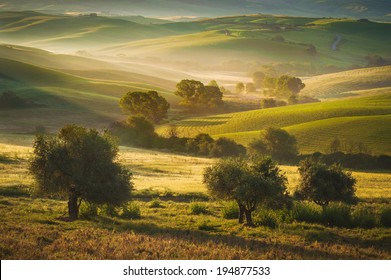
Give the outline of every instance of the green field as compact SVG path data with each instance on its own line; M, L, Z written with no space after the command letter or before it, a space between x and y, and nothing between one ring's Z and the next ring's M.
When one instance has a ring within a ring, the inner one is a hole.
M382 93L391 92L391 66L385 66L383 67L378 67L358 69L354 70L322 75L315 76L304 80L305 87L300 94L304 95L313 96L318 98L331 99L356 97L368 95L372 95Z
M240 60L246 63L253 61L261 63L279 63L312 65L313 70L330 66L347 68L356 65L364 66L366 62L365 58L369 53L388 57L389 53L387 46L390 42L391 23L359 22L352 19L324 19L283 16L256 15L221 17L190 22L151 24L140 24L125 20L106 17L76 16L58 16L27 12L1 12L0 23L3 27L0 31L4 42L26 45L53 50L60 52L86 50L98 55L122 56L143 58L152 57L174 61L189 61L205 64L218 64L231 60ZM337 52L330 49L337 33L343 38ZM309 44L315 45L318 55L312 56L307 54L306 49ZM285 39L282 41L275 40L276 36Z
M329 143L337 136L350 141L361 141L376 153L390 154L389 140L391 136L389 128L391 124L389 116L391 111L391 93L377 95L345 100L282 107L219 115L187 119L174 123L181 136L194 136L199 133L208 133L216 137L225 136L234 139L243 144L247 144L259 135L260 131L269 126L285 128L298 138L298 144L301 152L313 152L323 148L325 143ZM167 130L168 126L162 126L158 130L162 135Z

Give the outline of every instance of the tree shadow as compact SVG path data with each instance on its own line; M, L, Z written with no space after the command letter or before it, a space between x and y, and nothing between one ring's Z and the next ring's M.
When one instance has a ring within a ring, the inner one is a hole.
M300 244L295 245L287 244L283 242L269 241L265 238L264 240L248 239L239 236L216 234L218 232L212 229L208 231L184 229L180 229L168 227L161 227L153 223L147 222L136 223L131 221L118 224L115 220L108 219L105 224L104 228L121 232L129 232L146 235L153 237L172 239L183 241L202 246L211 242L218 244L227 246L237 250L249 251L255 255L264 255L269 252L279 251L282 254L273 254L272 259L353 259L357 259L357 255L342 251L331 252L330 250L320 250L316 248L307 248ZM368 258L368 254L361 257ZM348 241L354 244L354 240Z

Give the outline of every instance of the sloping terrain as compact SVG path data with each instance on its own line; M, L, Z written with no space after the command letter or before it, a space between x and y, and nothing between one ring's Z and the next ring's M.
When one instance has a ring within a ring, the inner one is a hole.
M0 4L3 8L13 10L17 9L24 10L30 10L34 9L55 12L64 12L68 11L81 12L92 12L107 11L111 13L128 14L140 14L154 16L193 15L213 16L230 14L259 13L289 14L294 15L307 16L311 15L322 16L356 17L360 18L373 17L386 19L391 11L391 6L388 0L376 0L378 1L364 0L359 1L351 0L325 0L321 1L301 0L215 0L211 1L205 0L194 1L190 0L154 0L134 1L130 4L128 0L118 0L114 1L102 0L77 1L43 0L39 1L19 0L8 1L6 0L1 0Z
M374 94L381 92L391 92L391 66L384 66L382 67L377 67L358 69L354 70L322 75L312 77L304 81L306 86L301 92L302 95L307 95L322 98L332 98L351 97L363 95Z
M185 136L193 136L199 133L208 133L217 137L229 137L243 144L247 144L255 138L259 137L260 132L267 127L272 126L284 128L297 137L300 150L306 152L324 151L327 145L336 137L348 142L361 142L368 146L372 152L390 154L391 148L389 141L391 133L391 93L389 92L384 94L336 101L297 105L244 112L187 119L174 123L180 135ZM159 127L159 132L164 134L168 126Z

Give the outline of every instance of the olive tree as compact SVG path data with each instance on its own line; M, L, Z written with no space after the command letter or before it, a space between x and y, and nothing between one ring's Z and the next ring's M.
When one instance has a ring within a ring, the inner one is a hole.
M38 188L41 193L48 194L58 194L62 195L68 199L68 212L70 220L74 220L78 218L79 207L82 200L98 204L102 204L119 205L129 200L133 185L131 182L131 173L125 168L115 161L118 151L118 147L108 134L100 134L96 129L88 129L74 125L67 125L58 132L57 136L48 136L38 135L35 140L34 145L34 154L30 162L29 169L35 180Z
M346 172L338 165L334 165L328 166L312 158L308 158L302 161L301 161L299 166L300 180L298 188L295 193L295 197L312 201L321 206L327 206L332 201L338 201L353 204L357 202L357 198L355 194L355 187L356 179L352 176L350 172Z
M272 201L279 200L283 200L287 197L286 190L286 178L279 170L277 166L269 158L247 161L241 158L228 158L220 161L211 167L207 167L204 171L204 177L203 181L206 185L210 193L217 198L225 200L232 200L236 201L239 207L239 223L243 223L245 216L247 225L252 226L254 225L252 218L252 212L256 210L261 203L268 204Z

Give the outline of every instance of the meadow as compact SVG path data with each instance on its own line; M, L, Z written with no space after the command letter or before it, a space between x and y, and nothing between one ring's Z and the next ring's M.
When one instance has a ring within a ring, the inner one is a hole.
M33 182L27 171L28 159L31 154L31 136L2 135L0 147L0 197L1 241L0 254L2 259L389 259L391 255L390 243L391 229L378 226L367 228L351 228L330 226L293 220L281 212L267 224L253 228L239 225L235 219L223 219L223 209L227 208L227 203L214 200L208 196L206 188L202 183L202 174L205 167L210 165L216 160L207 158L197 158L141 149L121 147L119 161L132 170L135 189L130 208L137 210L140 217L125 218L120 215L120 208L117 216L99 209L99 216L88 216L88 211L81 209L85 214L80 220L69 223L59 218L66 214L67 205L65 200L57 198L45 198L34 194ZM361 202L355 208L368 207L377 213L385 207L389 207L390 197L390 173L380 173L353 172L353 176L357 178L357 194ZM289 179L289 190L292 194L299 179L296 166L280 166ZM262 223L264 214L269 217L265 209L256 214L255 220ZM201 209L200 213L193 209Z
M391 111L390 94L388 91L382 94L342 100L273 108L254 110L250 111L185 119L171 124L175 126L181 136L191 137L201 133L208 133L215 137L227 137L246 145L252 140L259 137L261 131L267 127L272 126L284 128L298 138L298 146L301 152L306 153L319 151L319 147L326 147L336 136L345 141L362 141L373 153L384 154L389 154L390 149L389 140L391 136L389 128L390 124L389 115ZM165 124L156 130L161 134L165 134L169 126ZM363 126L366 129L358 129Z

